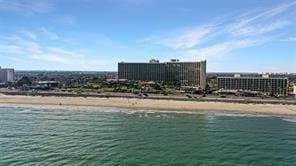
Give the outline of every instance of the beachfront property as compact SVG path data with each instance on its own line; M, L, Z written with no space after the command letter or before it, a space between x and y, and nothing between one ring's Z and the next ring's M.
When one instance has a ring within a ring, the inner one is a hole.
M205 90L206 84L206 61L194 62L181 62L177 59L173 59L168 62L159 62L158 60L152 59L147 63L143 63L135 62L137 63L126 62L122 62L118 63L118 79L124 79L138 81L148 81L163 82L183 85L186 86L197 86Z
M233 77L217 77L218 89L235 90L244 90L256 92L259 92L263 94L275 96L287 96L288 92L288 78L274 78L267 76L269 75L264 75L261 77L241 77L240 75L236 75Z
M290 83L289 87L288 88L288 95L296 97L296 84L294 83Z
M15 73L14 69L5 68L1 68L0 66L0 82L2 83L13 82L15 77L15 75L14 77Z

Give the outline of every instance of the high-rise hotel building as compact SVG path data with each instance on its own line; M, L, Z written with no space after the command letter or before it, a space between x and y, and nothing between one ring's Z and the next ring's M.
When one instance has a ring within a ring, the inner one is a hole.
M237 75L233 77L217 77L218 89L239 90L245 90L261 92L270 95L283 96L287 96L288 88L288 78L277 78L269 77L268 75L264 75L261 77L242 77L239 75Z
M177 59L173 59L169 62L165 62L161 63L157 60L152 59L147 63L130 63L122 62L118 63L118 75L119 79L123 79L139 81L149 81L162 82L178 84L189 86L197 86L205 90L206 84L206 61L194 62L181 62Z

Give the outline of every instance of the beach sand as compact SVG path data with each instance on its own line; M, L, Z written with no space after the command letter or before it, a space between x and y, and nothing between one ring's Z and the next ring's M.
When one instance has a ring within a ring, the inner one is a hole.
M156 110L191 111L224 111L235 112L256 113L265 114L288 115L296 115L296 105L265 104L241 104L237 103L215 102L184 101L164 100L140 99L114 98L102 98L86 97L88 98L80 97L52 97L30 96L16 96L0 95L0 103L5 104L20 104L43 105L68 106L76 106L99 107L115 107L137 109L152 109Z

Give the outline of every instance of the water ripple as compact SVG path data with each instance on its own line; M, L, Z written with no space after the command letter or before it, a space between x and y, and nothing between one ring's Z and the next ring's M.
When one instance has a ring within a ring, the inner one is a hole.
M296 132L295 117L282 117L266 115L210 112L195 113L176 111L172 113L167 111L151 111L137 110L129 111L125 109L105 108L63 108L9 107L0 107L0 165L128 165L267 165L296 165Z

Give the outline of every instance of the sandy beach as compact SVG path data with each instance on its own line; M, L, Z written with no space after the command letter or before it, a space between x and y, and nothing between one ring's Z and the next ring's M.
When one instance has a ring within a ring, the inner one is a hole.
M88 98L80 97L52 97L30 96L16 96L0 95L0 103L5 104L21 104L44 105L67 106L79 106L102 107L115 107L137 109L148 109L161 110L194 111L225 111L236 112L255 113L266 114L289 115L296 115L296 105L265 104L243 104L235 103L213 102L184 101L164 100L140 99L113 98L102 98L86 97Z

